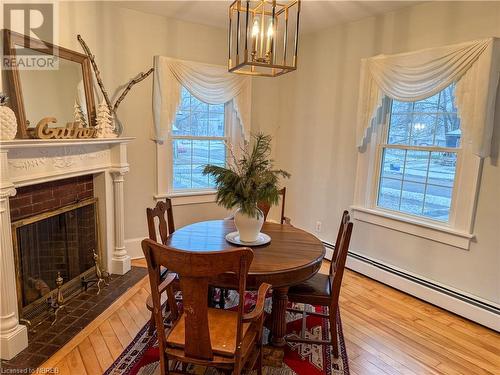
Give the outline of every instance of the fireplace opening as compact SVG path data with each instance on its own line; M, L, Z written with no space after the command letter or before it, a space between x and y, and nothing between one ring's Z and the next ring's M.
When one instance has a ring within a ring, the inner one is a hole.
M70 296L83 290L84 285L83 280L94 272L94 264L93 251L99 254L98 222L97 213L97 198L90 198L56 209L48 211L17 221L12 224L13 230L13 240L16 265L18 300L19 310L23 318L31 321L45 315L48 311L47 300L57 288L56 280L59 274L64 282L62 290L66 297Z

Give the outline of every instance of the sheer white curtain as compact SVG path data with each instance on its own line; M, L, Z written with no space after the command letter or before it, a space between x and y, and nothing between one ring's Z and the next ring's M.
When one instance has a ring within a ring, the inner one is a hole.
M463 142L471 144L473 153L483 158L489 156L494 122L494 110L500 70L500 41L494 37L482 40L394 55L381 55L362 60L359 103L358 104L358 126L357 130L358 148L364 145L370 127L384 96L401 101L417 101L434 95L456 81L456 103L461 121Z
M154 62L153 112L154 118L154 141L162 142L166 140L171 129L180 101L181 86L185 87L192 95L204 102L211 104L223 104L231 101L238 120L232 122L241 124L244 139L248 139L251 119L251 78L234 74L228 73L227 68L228 67L180 60L155 55Z

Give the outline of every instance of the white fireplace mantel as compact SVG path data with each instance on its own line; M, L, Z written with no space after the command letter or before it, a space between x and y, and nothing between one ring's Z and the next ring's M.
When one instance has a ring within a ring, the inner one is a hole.
M124 245L124 210L123 190L124 176L129 170L127 159L127 144L134 138L110 138L106 139L72 140L44 140L32 139L5 141L0 141L0 265L0 358L11 359L26 347L28 342L26 326L19 324L15 276L15 267L12 240L9 198L15 194L18 187L90 174L94 175L94 191L98 199L99 220L103 262L111 273L123 274L131 270L130 259Z

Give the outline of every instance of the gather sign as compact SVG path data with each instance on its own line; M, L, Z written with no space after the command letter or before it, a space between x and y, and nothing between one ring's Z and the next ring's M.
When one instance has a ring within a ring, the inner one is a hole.
M80 139L95 138L97 135L97 129L90 127L83 127L80 122L70 122L64 127L49 127L49 124L53 123L57 123L56 118L52 117L46 117L39 121L35 129L34 134L35 138L44 139Z

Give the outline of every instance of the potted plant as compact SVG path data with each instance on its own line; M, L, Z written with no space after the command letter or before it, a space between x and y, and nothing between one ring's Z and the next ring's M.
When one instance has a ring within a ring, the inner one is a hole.
M257 240L264 221L264 215L257 205L258 202L264 202L270 205L278 204L279 197L279 178L289 178L291 174L282 170L273 169L273 162L270 158L271 146L271 136L260 133L253 136L250 146L243 150L239 161L231 152L232 160L227 167L208 165L204 167L203 174L213 176L217 190L216 202L227 209L238 207L234 215L235 224L239 232L240 242L253 242Z

